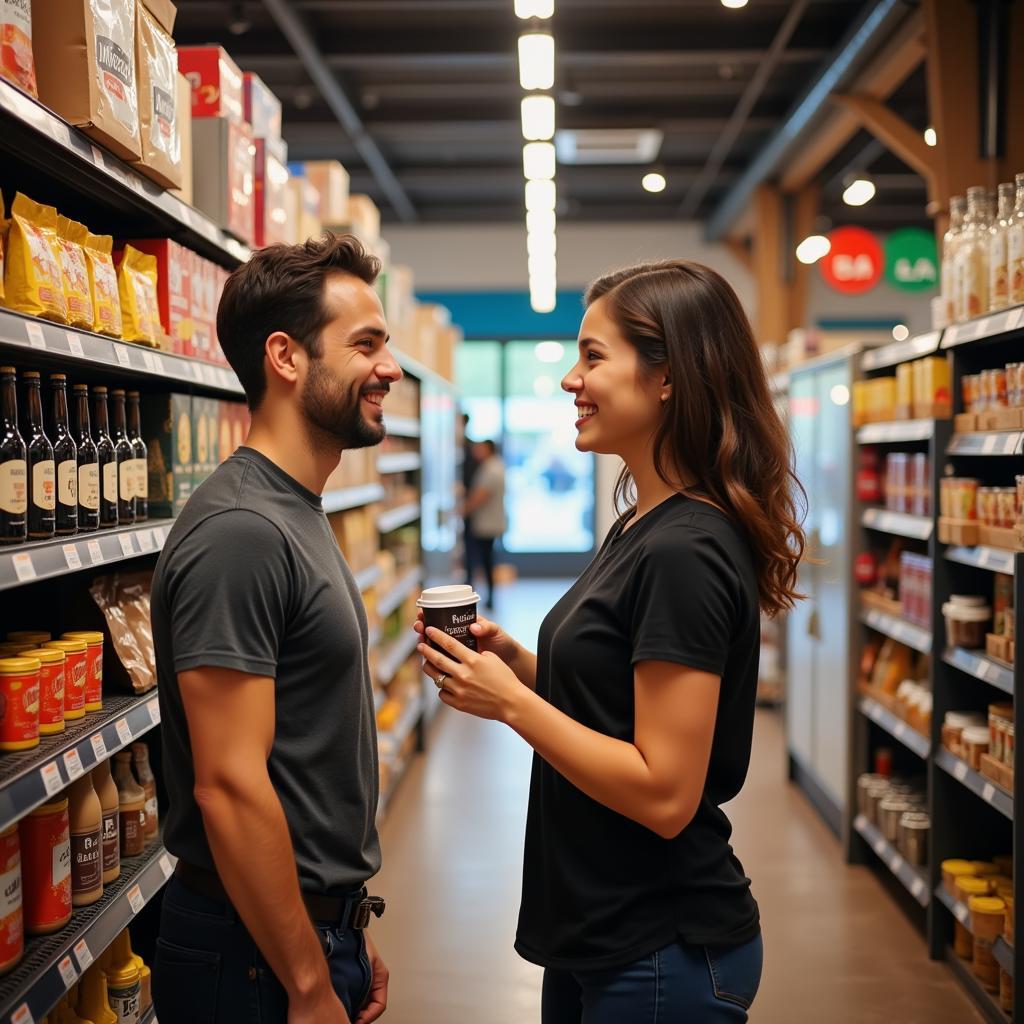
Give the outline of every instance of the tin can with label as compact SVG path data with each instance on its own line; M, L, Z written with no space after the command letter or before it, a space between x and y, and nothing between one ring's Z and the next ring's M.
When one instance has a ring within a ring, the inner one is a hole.
M0 659L0 750L19 751L31 749L39 745L40 661L34 657L19 656Z

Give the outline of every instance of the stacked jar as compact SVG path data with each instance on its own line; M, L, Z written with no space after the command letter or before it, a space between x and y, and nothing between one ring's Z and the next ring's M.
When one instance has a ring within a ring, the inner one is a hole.
M858 810L870 822L875 825L908 862L916 866L925 866L927 859L928 836L930 829L930 818L926 810L926 798L923 790L912 782L897 778L890 779L880 773L864 773L858 779L857 790Z

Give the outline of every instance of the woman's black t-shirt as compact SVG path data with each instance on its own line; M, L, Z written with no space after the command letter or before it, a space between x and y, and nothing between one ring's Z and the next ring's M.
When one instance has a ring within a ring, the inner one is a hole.
M516 949L527 961L572 971L625 965L675 942L737 946L759 932L759 917L748 879L730 846L731 826L720 806L738 794L748 769L754 717L759 649L759 607L757 582L750 549L741 532L716 507L676 494L646 514L625 532L618 523L589 567L546 617L539 635L537 693L589 729L629 742L635 740L634 666L641 661L668 661L721 676L720 698L706 782L695 818L671 841L586 796L539 756L534 757L526 835L523 890Z

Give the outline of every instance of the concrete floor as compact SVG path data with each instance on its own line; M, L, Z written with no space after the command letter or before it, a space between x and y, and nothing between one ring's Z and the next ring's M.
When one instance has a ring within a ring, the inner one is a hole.
M388 899L388 911L373 933L393 975L387 1024L529 1024L539 1020L540 969L521 960L512 948L518 905L530 751L509 729L441 709L431 728L428 754L415 760L391 804L383 829L384 869L370 890ZM784 739L778 714L758 712L752 763L746 786L728 810L735 827L733 844L750 877L761 908L766 948L763 983L749 1019L756 1024L969 1024L982 1021L945 966L928 961L923 941L867 868L845 866L836 840L800 793L784 780ZM525 582L507 588L499 595L497 619L525 643L531 643L541 619L565 584Z

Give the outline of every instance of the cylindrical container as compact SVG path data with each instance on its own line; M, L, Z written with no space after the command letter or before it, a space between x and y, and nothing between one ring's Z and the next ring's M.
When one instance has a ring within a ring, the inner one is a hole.
M888 782L882 781L868 787L866 800L867 810L867 816L870 822L880 827L880 814L879 807L882 800L886 799L889 795L890 791Z
M866 816L868 815L868 803L867 796L868 790L872 784L876 784L880 782L885 782L884 777L875 773L863 773L858 777L857 790L858 812Z
M135 779L131 767L131 751L121 751L115 755L113 777L118 789L119 798L121 853L122 858L137 856L144 852L146 844L145 833L145 792Z
M1002 895L1006 906L1006 915L1004 936L1007 942L1013 945L1015 932L1014 927L1014 904L1015 896L1011 895Z
M102 857L103 881L105 885L117 879L120 873L120 801L117 787L112 778L109 759L99 763L92 772L94 788L100 800L103 818L102 823Z
M955 858L942 861L940 866L944 888L950 896L956 897L956 880L961 877L975 876L975 870L971 862L964 859Z
M90 712L102 710L103 706L102 686L103 682L103 668L104 636L102 632L94 631L70 631L62 634L61 639L83 641L87 644L87 663L85 693L85 711Z
M65 730L65 695L66 657L63 651L47 647L38 647L24 653L40 661L39 731L41 735L49 735L61 733Z
M145 835L147 844L153 841L158 837L159 825L156 781L150 765L148 748L145 743L132 743L132 753L135 776L145 793L146 797L145 812L146 816Z
M35 630L19 630L7 632L6 638L8 642L21 643L30 643L36 645L44 644L52 639L51 633L45 631Z
M1003 1013L1008 1015L1012 1013L1013 1009L1013 978L1008 972L1000 968L999 973L999 1003Z
M21 656L0 659L0 750L19 751L31 749L39 745L39 732L40 661L34 657Z
M974 771L980 771L981 765L980 759L982 754L988 753L990 744L990 734L987 726L973 726L963 731L961 741L964 754L964 758Z
M103 831L103 813L100 801L93 787L91 775L85 774L69 786L70 807L69 812L72 861L72 906L88 906L100 899L103 893L102 837Z
M1016 488L1004 487L996 488L997 496L998 525L1005 529L1012 529L1016 522Z
M917 812L907 812L900 818L900 838L899 849L907 861L913 865L923 867L927 864L928 842L930 827L930 818L928 814Z
M954 499L953 518L973 521L977 519L977 498L979 482L976 478L962 478L957 478L957 483L954 489Z
M991 606L984 605L983 600L972 596L958 595L951 595L950 600L942 605L942 610L946 625L947 637L949 645L971 649L978 649L985 647L985 634L992 615Z
M0 975L8 972L21 960L24 944L24 930L22 900L22 884L20 846L18 827L16 823L0 833Z
M107 982L109 1006L116 1015L119 1024L137 1024L141 1015L141 972L132 953L126 928L114 942L111 948L108 962L104 969Z
M60 930L70 919L72 910L69 800L64 798L41 806L19 821L19 832L22 860L24 926L26 934L45 934Z
M992 948L996 940L1003 932L1006 908L1003 900L997 897L987 896L972 896L967 903L971 913L971 927L973 938L973 957L972 962L973 972L987 991L996 993L999 986L998 964L993 955Z
M895 844L899 837L899 828L900 820L905 813L911 809L910 802L899 796L889 796L879 802L878 808L879 820L879 826L885 837L890 843Z
M434 627L446 633L474 652L477 648L476 638L470 631L471 624L476 623L478 596L469 585L452 585L424 589L416 603L423 611L425 628ZM435 642L427 640L428 644L438 651L442 650Z
M58 640L47 642L44 646L62 650L66 655L65 672L65 720L76 720L85 717L86 684L88 665L87 642L80 640Z

